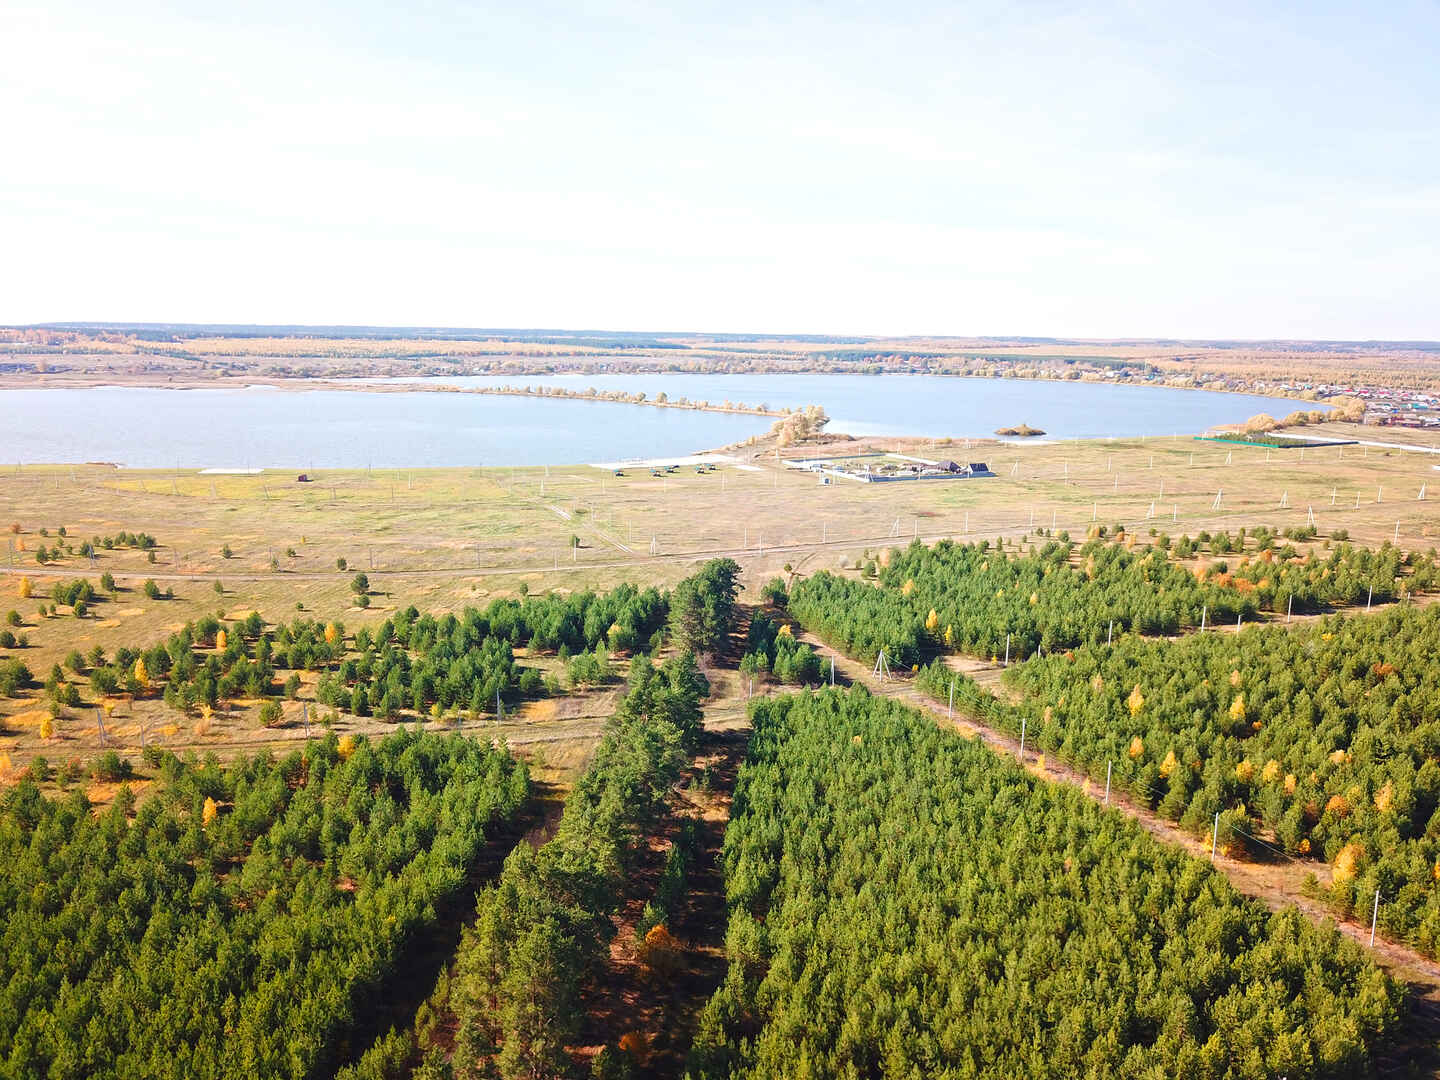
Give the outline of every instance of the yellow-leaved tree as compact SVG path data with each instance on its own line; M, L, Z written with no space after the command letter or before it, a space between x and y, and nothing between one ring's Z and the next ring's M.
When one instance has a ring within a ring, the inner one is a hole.
M1126 700L1127 707L1133 717L1137 717L1143 708L1145 703L1145 699L1141 691L1140 685L1137 683Z
M939 624L939 619L938 612L932 607L927 616L925 622L925 627L928 633L934 634L938 630Z
M27 599L31 597L33 592L33 586L31 580L27 577L22 577L19 582L19 596L23 599Z
M228 646L228 633L223 629L216 631L215 646L217 650L222 652L226 650Z
M203 803L202 812L202 825L207 826L214 820L218 812L218 805L213 798L207 796Z
M328 622L324 630L324 637L328 645L334 645L338 639L339 635L338 628L334 622Z
M638 959L649 971L662 976L672 975L677 968L684 952L683 946L668 930L664 924L660 923L648 931L637 949Z
M1363 845L1357 842L1351 842L1342 847L1335 860L1332 879L1336 882L1345 882L1354 878L1358 867L1365 855L1365 849Z
M142 689L148 688L148 673L143 656L136 658L133 668L133 674L135 681L139 684Z

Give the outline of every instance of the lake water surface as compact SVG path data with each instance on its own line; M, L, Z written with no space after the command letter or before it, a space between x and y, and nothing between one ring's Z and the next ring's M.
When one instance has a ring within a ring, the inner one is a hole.
M727 401L778 408L821 404L832 419L827 430L857 435L894 435L990 437L996 429L1026 423L1044 430L1051 439L1196 433L1217 424L1238 422L1263 411L1277 416L1315 404L1261 396L1101 383L969 378L923 375L782 374L658 374L588 374L541 376L478 376L443 378L434 382L464 386L558 386L574 389L619 390L718 403Z
M0 389L0 462L113 462L134 467L400 467L561 464L683 454L736 442L769 429L769 418L600 402L411 391L281 390L266 388L199 390L100 387L84 389ZM778 407L822 404L832 418L831 430L855 434L985 437L1000 427L1026 422L1057 438L1191 433L1263 412L1280 415L1307 404L1246 395L1089 383L950 378L941 376L635 374L449 378L435 381L455 385L559 385L579 389L590 387Z

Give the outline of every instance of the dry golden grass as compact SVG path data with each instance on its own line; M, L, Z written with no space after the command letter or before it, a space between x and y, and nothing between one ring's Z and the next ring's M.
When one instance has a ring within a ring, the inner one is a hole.
M1176 533L1259 524L1303 525L1312 506L1323 535L1337 528L1372 546L1399 534L1401 546L1429 548L1440 538L1440 515L1416 494L1437 476L1434 456L1364 446L1276 452L1170 438L1013 445L870 440L923 455L989 460L999 477L976 481L817 485L813 476L777 469L773 452L755 447L748 459L703 476L684 471L659 480L638 469L622 480L588 466L541 469L467 469L322 472L314 484L296 485L293 473L238 476L34 466L0 471L0 521L21 526L0 577L0 611L19 610L31 645L20 654L40 678L71 650L151 644L203 614L221 612L232 621L255 611L272 623L300 616L342 620L350 632L408 605L442 613L528 590L604 588L625 580L670 585L712 554L738 558L751 596L769 577L837 568L914 537L1014 538L1053 525L1079 537L1095 522L1123 524L1144 543L1151 528ZM253 706L220 710L206 723L146 699L117 706L122 750L136 753L142 720L148 738L229 754L305 738L297 717L274 731L256 727ZM552 747L592 739L612 706L614 689L528 705L491 733L524 745ZM54 740L41 745L27 717L38 707L34 696L0 702L9 730L0 743L13 757L87 755L99 748L88 686L80 682L85 708L63 711ZM41 568L32 551L63 523L73 543L96 534L147 531L160 540L153 564L139 551L103 551L94 566L79 557ZM90 618L37 615L54 581L85 577L98 585L101 571L112 572L122 591L92 606ZM743 723L743 699L729 674L717 671L718 716ZM365 570L374 594L368 611L353 607L350 579ZM388 726L342 716L341 732L379 734ZM140 588L147 577L176 592L173 600L147 600ZM35 585L31 599L18 595L22 573ZM553 671L553 657L524 659ZM585 546L573 553L568 542L577 533ZM306 678L300 696L313 696L313 679Z

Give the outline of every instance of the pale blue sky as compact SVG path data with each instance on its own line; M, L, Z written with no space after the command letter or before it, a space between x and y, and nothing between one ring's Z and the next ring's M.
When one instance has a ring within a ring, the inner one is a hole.
M0 108L7 150L0 164L0 322L72 319L391 324L795 332L1440 339L1440 13L1437 3L1323 4L519 4L243 3L204 16L191 4L8 1L0 11Z

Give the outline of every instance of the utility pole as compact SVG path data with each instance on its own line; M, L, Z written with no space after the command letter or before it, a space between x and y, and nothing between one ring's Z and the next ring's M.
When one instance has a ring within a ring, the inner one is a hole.
M1111 779L1111 774L1113 765L1113 761L1107 761L1107 774L1104 801L1104 805L1108 806L1110 801Z

